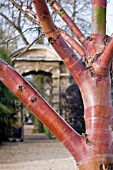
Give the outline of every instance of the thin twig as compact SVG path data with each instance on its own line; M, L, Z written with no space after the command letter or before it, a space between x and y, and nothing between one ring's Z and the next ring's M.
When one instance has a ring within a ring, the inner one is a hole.
M41 35L32 42L29 46L24 49L23 49L21 53L19 53L19 55L13 58L11 58L11 61L14 61L27 51L28 51L31 46L40 38L41 38L42 35L45 35L43 34L41 34Z
M21 8L14 0L9 0L16 8L24 14L26 18L34 24L35 24L40 26L40 22L31 17L28 13ZM33 14L33 16L34 16L34 15ZM35 16L35 18L36 18L36 17Z
M6 42L4 39L4 42L3 40L1 44L0 42L0 45L4 44L8 44L11 40L12 41L22 35L18 34L18 35L14 37L7 40ZM23 31L23 33L27 32L27 31L32 29L36 29L36 27L34 28L27 28L27 29Z

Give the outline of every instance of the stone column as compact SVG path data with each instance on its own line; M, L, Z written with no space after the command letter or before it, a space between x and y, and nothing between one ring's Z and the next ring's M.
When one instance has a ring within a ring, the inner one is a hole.
M60 72L59 68L56 68L52 70L52 106L59 114L60 112L60 105L59 107L60 98L59 93L60 95Z

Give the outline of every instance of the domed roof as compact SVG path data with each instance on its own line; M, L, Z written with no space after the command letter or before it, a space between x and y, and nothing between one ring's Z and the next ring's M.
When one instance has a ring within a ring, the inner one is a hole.
M18 50L11 55L12 59L15 59L17 61L62 61L61 59L52 47L45 45L38 44L34 46L29 47L31 48L26 47L22 48L23 49Z

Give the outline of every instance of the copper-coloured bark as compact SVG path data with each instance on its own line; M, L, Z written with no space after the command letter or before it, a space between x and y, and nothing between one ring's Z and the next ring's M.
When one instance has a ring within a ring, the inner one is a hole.
M111 62L113 59L113 37L112 39L106 48L106 49L103 54L102 54L100 58L101 62L101 64L104 68L105 67L109 68L111 64Z
M80 80L80 78L79 78L82 73L82 72L85 68L74 53L73 51L62 38L59 34L59 33L55 26L49 13L49 11L45 0L34 0L33 2L38 16L43 29L48 40L53 47L62 59L66 65L67 67L70 71L76 81Z
M68 125L51 107L29 83L20 75L16 71L1 60L0 61L0 79L17 97L34 113L50 130L64 145L71 153L75 158L76 156L76 161L78 162L85 157L85 144L83 138ZM80 144L80 147L77 146Z
M112 170L113 168L113 155L106 155L108 154L104 155L100 154L102 155L98 155L95 157L91 157L93 158L87 159L83 162L85 163L81 162L83 163L79 166L79 170Z
M109 73L110 71L106 73L106 69L105 67L102 75L95 74L95 71L92 78L85 77L84 81L83 82L80 87L85 109L84 112L84 116L86 127L86 133L90 144L90 148L89 153L88 152L89 157L94 157L95 155L104 154L111 154L113 153L113 149L112 144L113 144L112 129L112 121L113 113L111 97L111 85Z
M59 34L56 34L55 30L55 26L52 20L52 18L50 14L47 6L45 2L44 4L41 0L38 2L38 0L33 0L34 6L35 4L36 11L42 27L44 31L45 35L46 33L47 38L52 37L50 38L57 39L58 35Z
M95 6L106 8L107 2L106 0L92 0L91 3L92 1L92 5L97 5Z
M72 50L73 49L70 49L63 39L60 37L55 41L54 45L53 43L52 45L57 53L61 56L65 64L69 70L70 72L73 76L77 83L79 84L79 81L83 81L79 78L82 76L82 72L86 69L85 68L83 65L76 56Z
M81 45L68 34L63 30L59 30L59 32L62 38L71 45L71 47L75 49L80 56L84 59L85 53L85 52Z
M70 29L82 44L84 41L85 40L86 40L85 36L84 35L72 20L60 5L56 0L54 0L52 4L51 5L53 9L57 12L66 23L69 27ZM51 2L50 0L49 2Z

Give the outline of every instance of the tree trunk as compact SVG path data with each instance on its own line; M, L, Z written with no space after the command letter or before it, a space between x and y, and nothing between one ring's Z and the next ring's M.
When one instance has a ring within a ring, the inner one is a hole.
M112 107L111 100L111 90L110 77L108 76L103 77L99 76L97 76L94 80L88 79L87 78L85 82L83 82L81 89L84 102L85 111L84 112L84 116L86 127L86 134L84 134L84 138L86 142L87 146L87 152L85 160L82 162L80 162L80 170L85 170L89 168L89 169L94 170L98 170L110 167L110 166L113 167L112 162L113 164L113 141L112 137L113 129L113 125L112 121L113 117Z

